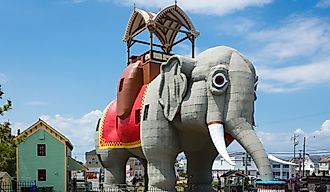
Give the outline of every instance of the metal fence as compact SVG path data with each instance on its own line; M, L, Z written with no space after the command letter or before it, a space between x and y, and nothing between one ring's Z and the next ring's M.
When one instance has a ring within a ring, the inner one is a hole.
M14 180L12 181L0 181L0 192L35 192L39 191L37 189L36 183L35 181L31 181L17 182Z
M148 191L143 185L134 186L130 185L110 185L104 186L100 185L99 187L90 187L88 188L78 187L80 185L76 185L78 186L73 188L69 188L69 192L148 192L163 192L163 190L158 189L150 187L149 187ZM174 192L180 192L189 191L183 187L177 186L175 190L172 191Z

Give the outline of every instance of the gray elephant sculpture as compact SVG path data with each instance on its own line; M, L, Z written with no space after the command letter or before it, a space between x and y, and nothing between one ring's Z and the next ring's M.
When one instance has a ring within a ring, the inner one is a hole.
M149 187L167 191L175 191L176 178L174 166L178 153L184 152L187 159L188 184L191 191L213 191L210 185L212 180L211 169L214 160L219 153L229 164L233 164L225 148L235 139L251 155L259 170L262 180L273 180L273 175L267 155L253 128L254 120L254 113L255 89L257 78L254 67L250 61L236 50L223 46L211 48L203 52L195 59L175 55L161 65L160 74L149 85L142 107L140 125L141 148L123 149L110 149L106 150L98 149L103 164L108 170L108 182L123 183L125 175L125 164L128 157L133 155L141 159L146 166L149 180Z

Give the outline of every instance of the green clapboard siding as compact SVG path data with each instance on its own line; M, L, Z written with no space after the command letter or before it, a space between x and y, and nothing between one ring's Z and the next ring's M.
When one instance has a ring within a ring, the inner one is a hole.
M65 186L65 159L66 157L64 144L59 141L47 132L42 129L40 129L30 136L26 138L24 142L20 143L18 147L18 177L19 181L30 181L37 180L37 186L53 186L55 192L62 192L66 191ZM37 144L46 144L46 156L37 156ZM38 169L46 169L46 181L38 181L37 172Z

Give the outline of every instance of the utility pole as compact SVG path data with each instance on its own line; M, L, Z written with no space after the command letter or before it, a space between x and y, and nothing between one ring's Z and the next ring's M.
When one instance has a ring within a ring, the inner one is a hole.
M302 175L304 178L305 174L305 149L306 141L306 137L304 137L303 142L303 158L302 165L303 163L302 167L303 165L302 169L303 167L303 171Z
M295 134L291 137L291 140L293 140L293 163L296 163L296 147L299 143L298 139L299 137L299 135ZM294 173L296 173L296 169L294 167Z
M247 165L248 159L247 161L248 157L248 153L246 151L245 153L245 174L248 175L248 170Z

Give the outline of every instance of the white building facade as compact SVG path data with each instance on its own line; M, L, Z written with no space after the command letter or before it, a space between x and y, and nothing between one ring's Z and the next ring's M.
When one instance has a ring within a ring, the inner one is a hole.
M220 176L227 172L231 170L237 170L242 171L243 174L247 169L247 175L257 178L258 172L258 170L252 158L244 152L236 152L231 154L230 153L230 157L233 162L235 162L236 166L233 166L228 163L220 156L217 157L214 162L212 168L212 174L213 178L217 178L218 174Z

